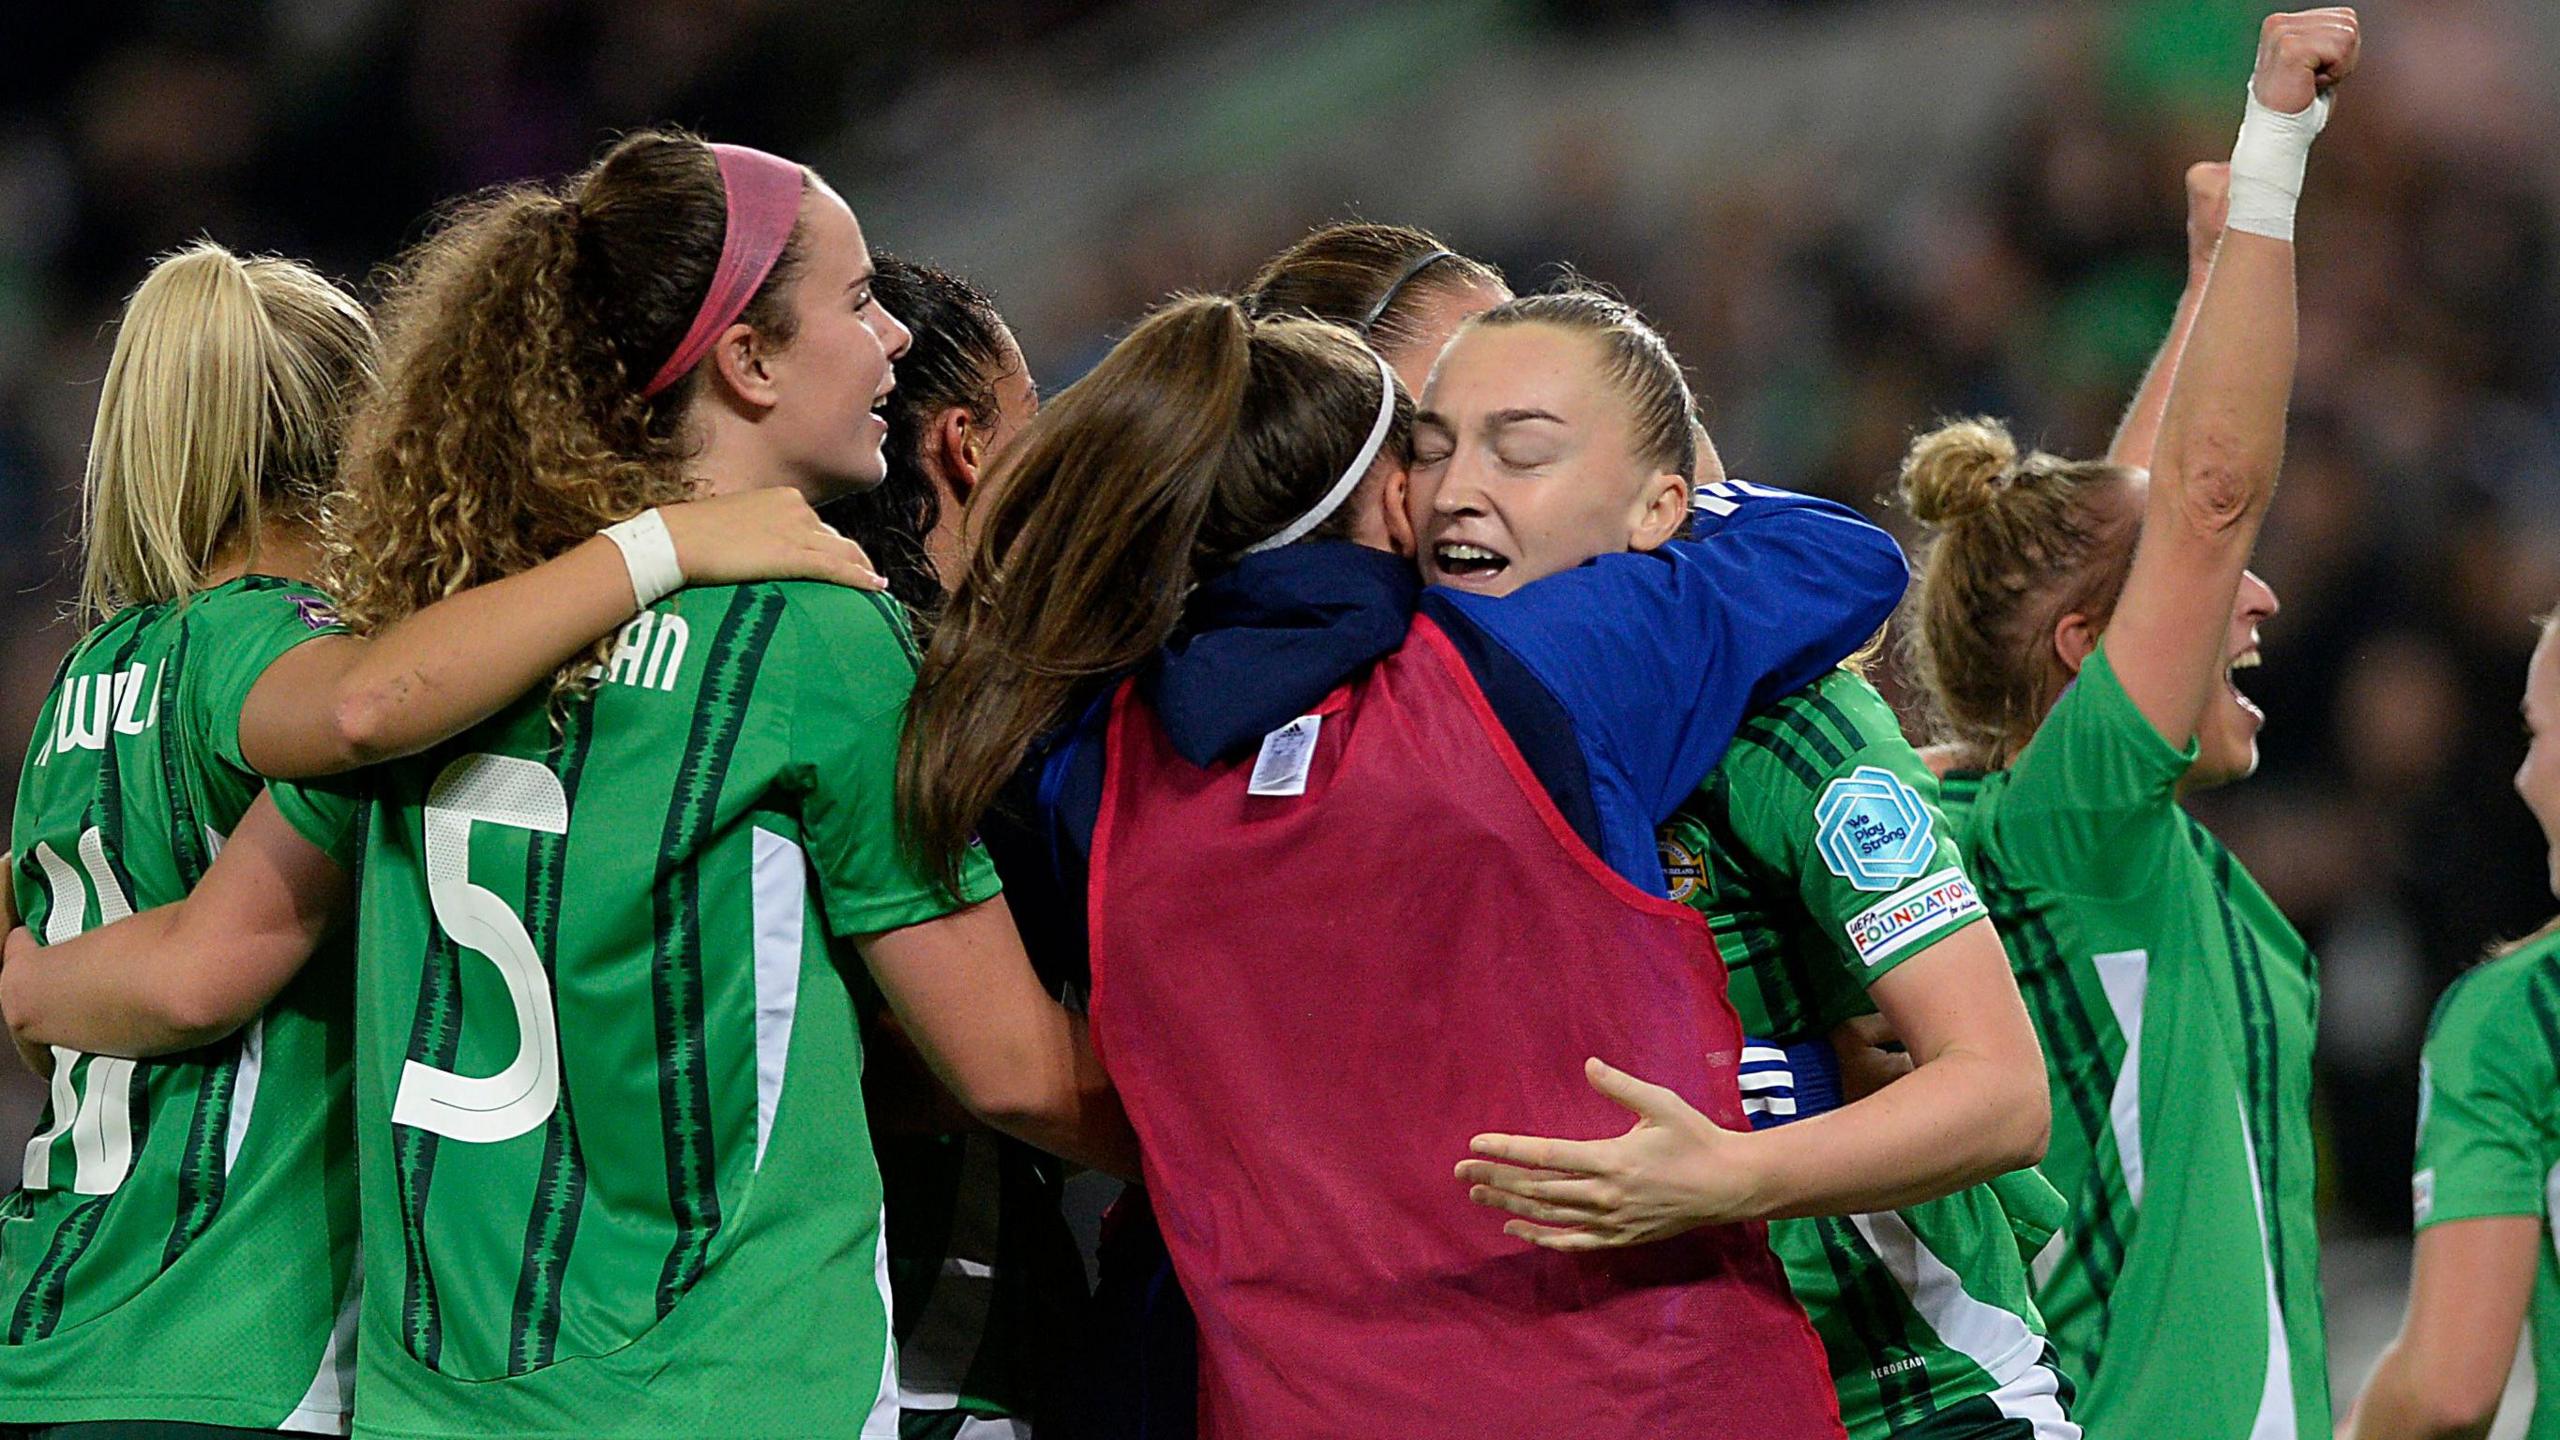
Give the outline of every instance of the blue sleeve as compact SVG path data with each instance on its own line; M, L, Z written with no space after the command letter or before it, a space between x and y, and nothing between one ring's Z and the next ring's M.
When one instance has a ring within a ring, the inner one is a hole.
M1893 538L1843 505L1743 482L1702 487L1693 502L1691 539L1671 541L1656 551L1608 555L1497 599L1437 588L1431 593L1454 606L1538 676L1572 717L1590 764L1622 776L1658 824L1716 767L1742 717L1816 679L1871 638L1900 601L1909 574Z

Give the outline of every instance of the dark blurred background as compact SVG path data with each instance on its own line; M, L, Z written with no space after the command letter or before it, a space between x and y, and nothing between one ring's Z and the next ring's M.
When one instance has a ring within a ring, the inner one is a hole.
M1692 366L1721 450L1738 473L1873 505L1911 432L1942 413L1995 413L2050 450L2097 454L2165 326L2184 275L2182 169L2227 154L2264 2L2169 0L2021 5L1970 0L1418 0L1400 5L1159 0L840 5L788 0L163 0L0 15L12 82L0 101L0 797L10 797L35 707L65 647L80 464L115 307L154 253L196 236L305 257L354 282L418 234L443 196L580 166L616 128L669 119L811 161L851 199L874 244L964 271L998 296L1046 389L1068 382L1147 306L1176 288L1229 287L1310 224L1351 215L1424 223L1530 286L1568 262L1646 306ZM2507 781L2523 750L2515 706L2536 613L2560 600L2560 343L2552 265L2560 9L2541 0L2383 0L2365 6L2366 58L2314 160L2302 221L2302 361L2288 469L2257 564L2284 602L2249 688L2270 710L2260 777L2199 805L2314 941L2325 964L2320 1115L2343 1400L2397 1314L2418 1039L2434 995L2489 942L2548 916L2541 841ZM32 1084L0 1080L0 1120L32 1115Z

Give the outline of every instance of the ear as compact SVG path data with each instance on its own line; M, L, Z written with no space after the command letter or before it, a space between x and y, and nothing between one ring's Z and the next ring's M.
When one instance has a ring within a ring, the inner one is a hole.
M1409 467L1395 463L1388 471L1383 491L1383 520L1389 547L1398 556L1410 558L1418 554L1418 535L1409 510L1411 491Z
M2094 651L2101 634L2085 614L2075 612L2064 615L2056 622L2053 639L2054 648L2066 671L2076 678L2088 656Z
M1676 472L1662 472L1650 478L1638 496L1631 520L1628 550L1649 551L1657 548L1677 534L1687 514L1690 486L1687 478Z
M716 341L709 356L724 386L748 409L758 412L772 408L778 401L778 391L766 351L757 332L750 324L732 323Z
M977 484L986 455L981 428L973 424L967 409L954 405L940 412L933 421L924 451L956 502L965 507Z

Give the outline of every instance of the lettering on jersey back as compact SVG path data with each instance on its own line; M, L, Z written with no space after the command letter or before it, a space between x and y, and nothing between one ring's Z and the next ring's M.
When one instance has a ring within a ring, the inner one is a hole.
M622 628L603 671L604 681L663 691L675 689L689 642L689 627L680 615L645 610Z
M156 725L159 706L158 666L138 664L117 673L69 676L63 683L48 741L35 763L42 765L55 753L82 750L104 751L110 734L139 735Z

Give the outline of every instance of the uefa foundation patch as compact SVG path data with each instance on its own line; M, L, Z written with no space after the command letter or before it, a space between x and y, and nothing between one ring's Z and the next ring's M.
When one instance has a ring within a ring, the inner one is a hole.
M1888 891L1924 873L1935 855L1936 845L1929 813L1916 792L1893 772L1874 765L1862 765L1831 782L1816 803L1817 848L1828 868L1860 890Z
M1845 932L1864 963L1872 968L1923 941L1968 923L1987 914L1969 877L1952 865L1927 876L1848 920Z

